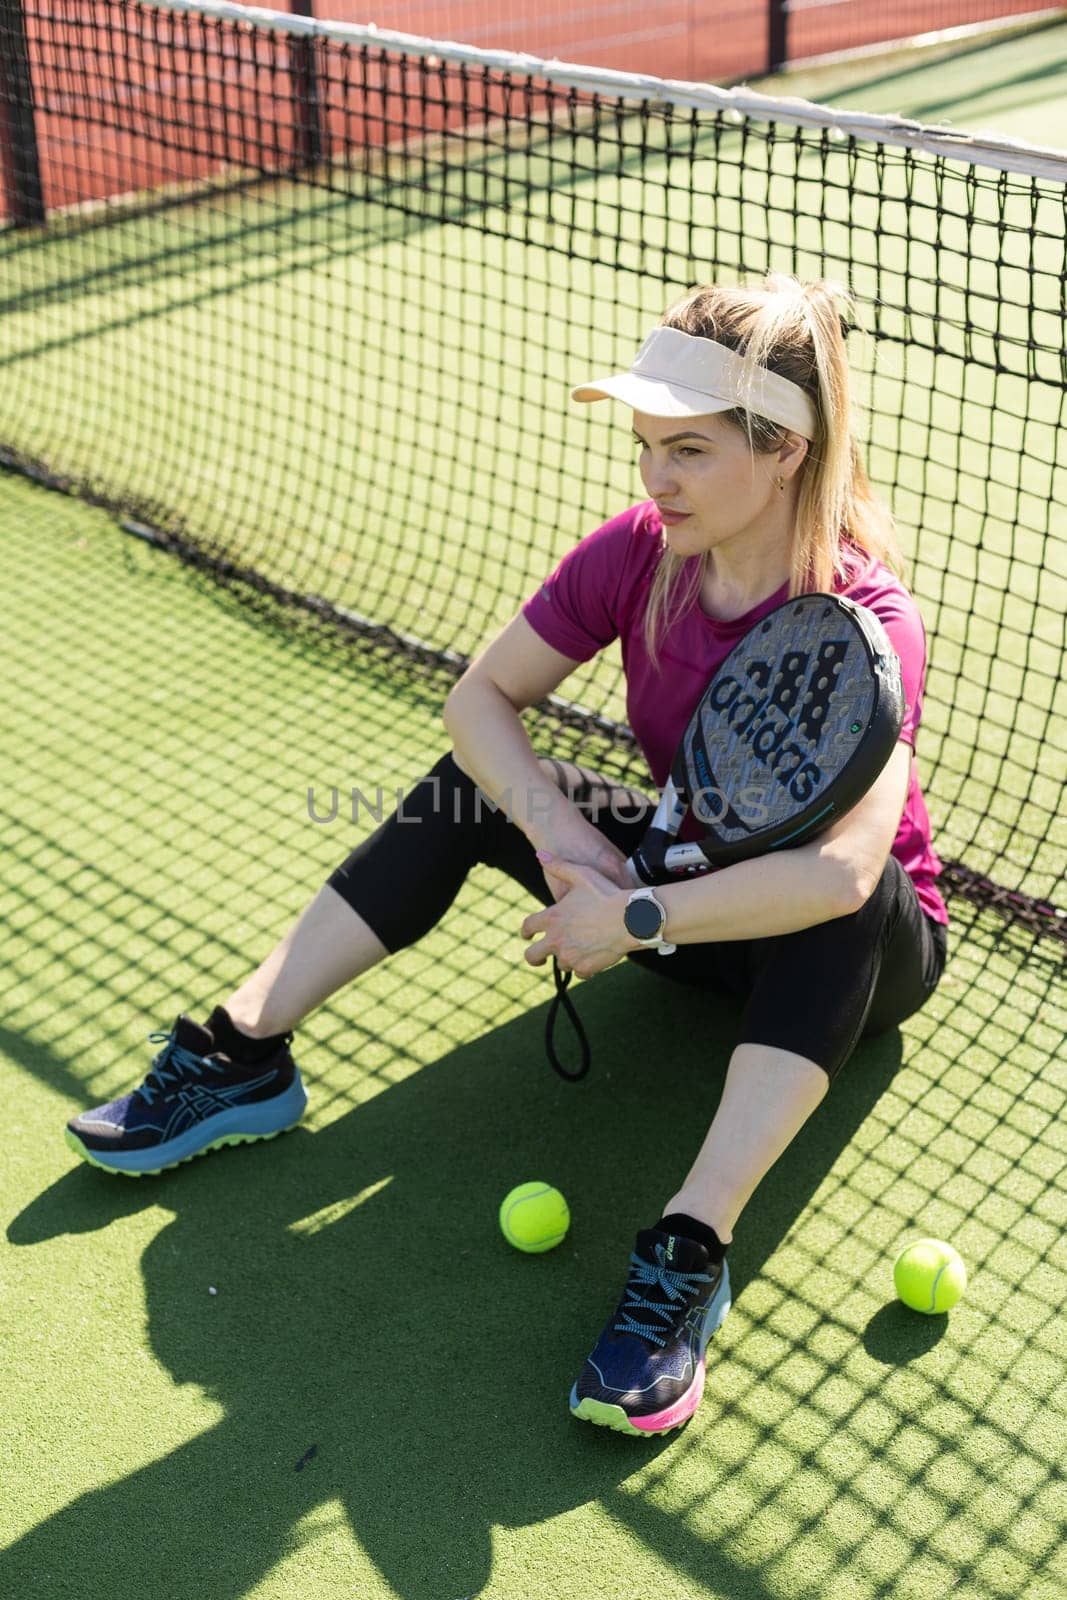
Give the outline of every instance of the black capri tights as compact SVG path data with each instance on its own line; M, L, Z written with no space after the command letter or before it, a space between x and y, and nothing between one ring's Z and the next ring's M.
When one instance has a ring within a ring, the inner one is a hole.
M738 1041L781 1047L819 1064L832 1081L862 1037L884 1032L918 1010L936 987L945 964L945 929L925 916L907 872L890 856L875 892L857 912L789 934L754 940L683 945L669 958L641 949L628 958L679 984L723 988L744 1004ZM333 872L327 883L357 911L391 953L414 943L442 920L476 862L506 871L543 905L553 901L532 844L457 766L450 752L423 778L398 809ZM557 783L601 832L628 857L642 838L655 804L647 796L562 762L551 761Z

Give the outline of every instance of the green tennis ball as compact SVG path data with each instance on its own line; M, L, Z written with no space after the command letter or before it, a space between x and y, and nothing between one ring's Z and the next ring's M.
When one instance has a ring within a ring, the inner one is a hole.
M894 1281L898 1297L912 1309L930 1315L946 1312L956 1304L966 1290L967 1274L963 1260L951 1245L937 1239L924 1239L908 1246L897 1258L894 1268Z
M499 1215L500 1226L505 1238L516 1248L527 1253L541 1253L561 1243L569 1227L570 1215L567 1203L560 1191L546 1183L530 1181L513 1188L502 1202Z

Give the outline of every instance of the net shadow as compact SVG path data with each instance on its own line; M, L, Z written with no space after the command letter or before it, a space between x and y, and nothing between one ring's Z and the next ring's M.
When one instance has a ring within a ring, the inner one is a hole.
M139 1596L181 1573L183 1586L212 1600L247 1592L301 1543L326 1505L341 1504L355 1574L412 1600L474 1592L495 1576L500 1533L586 1515L595 1500L599 1539L619 1540L630 1571L737 1600L792 1594L839 1597L950 1593L958 1583L987 1600L1056 1574L1064 1383L1057 1307L1065 1289L1063 991L1043 945L1028 960L990 915L957 915L943 987L904 1029L863 1045L822 1107L757 1193L731 1252L737 1300L715 1348L705 1405L686 1432L635 1456L629 1441L571 1423L565 1392L620 1287L632 1238L676 1184L716 1103L735 1015L726 1003L617 967L578 991L596 1059L582 1087L558 1083L541 1057L547 983L518 964L518 899L486 873L471 881L445 929L332 1000L301 1033L298 1056L313 1083L312 1117L292 1135L133 1184L77 1167L18 1203L7 1231L15 1262L64 1234L80 1240L92 1271L144 1278L146 1346L157 1368L216 1407L205 1431L100 1487L83 1488L0 1554L0 1589L52 1598L56 1572L75 1571L81 1592ZM20 482L4 562L15 627L7 738L20 755L1 821L10 982L3 1048L13 1065L81 1105L124 1090L145 1066L142 1033L197 997L206 1006L272 943L349 842L306 818L306 786L424 770L418 751L439 736L425 684L414 695L378 661L339 662L257 619L149 547L125 541L108 519ZM948 1319L909 1320L890 1304L891 1259L914 1233L952 1237L972 1268L969 1295ZM575 1223L566 1245L544 1259L510 1253L496 1231L495 1204L519 1177L548 1175L570 1195ZM164 1217L142 1252L110 1225L154 1208ZM101 1425L83 1377L74 1377L74 1442ZM602 1582L595 1540L577 1571ZM70 1358L94 1373L93 1350L83 1341ZM152 1541L130 1541L128 1529L152 1525ZM50 651L32 648L47 615Z

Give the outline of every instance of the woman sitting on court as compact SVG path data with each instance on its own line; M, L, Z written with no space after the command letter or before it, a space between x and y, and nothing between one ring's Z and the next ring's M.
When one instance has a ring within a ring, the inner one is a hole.
M586 978L628 956L677 981L725 986L744 1002L719 1108L691 1166L637 1236L624 1292L569 1395L574 1414L630 1432L659 1433L692 1415L703 1391L706 1343L730 1306L726 1253L746 1201L827 1092L861 1037L894 1026L924 1004L943 972L947 918L913 758L926 667L923 623L898 571L892 519L872 493L853 432L843 326L832 286L775 276L758 288L702 288L673 307L642 347L630 371L574 391L580 401L611 396L630 407L647 498L583 538L450 692L443 715L453 746L404 804L424 825L402 828L392 816L336 869L274 952L202 1025L181 1014L141 1088L69 1122L68 1140L81 1156L113 1172L152 1172L229 1140L269 1135L298 1121L306 1097L289 1049L294 1028L335 991L439 923L475 862L497 865L543 905L522 923L532 965L556 955L562 967ZM659 786L702 689L737 639L786 598L809 590L842 592L878 615L901 662L906 708L898 744L874 785L851 811L810 843L655 890L654 929L634 916L624 862L642 839L654 802L568 764L535 756L520 717L594 654L620 639L632 727ZM657 958L661 938L679 947L673 957Z

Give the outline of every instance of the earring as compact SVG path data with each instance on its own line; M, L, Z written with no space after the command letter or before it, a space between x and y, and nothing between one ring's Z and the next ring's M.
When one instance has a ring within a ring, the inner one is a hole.
M784 493L785 487L785 481L783 476L780 474L774 478L775 485L779 492Z

